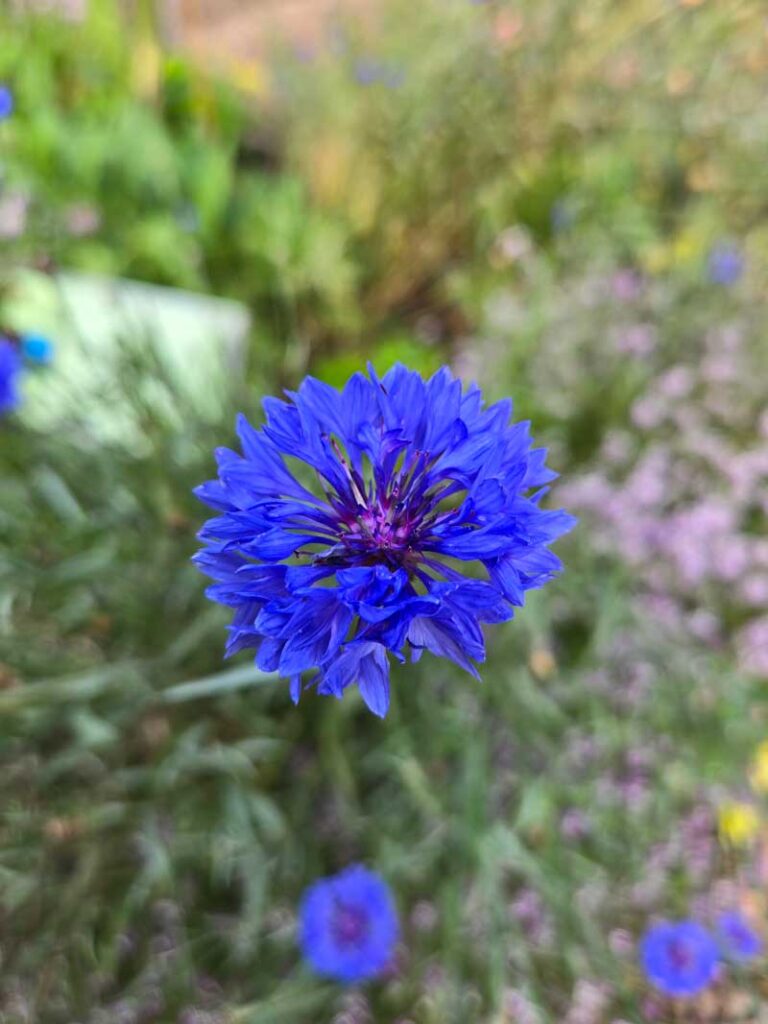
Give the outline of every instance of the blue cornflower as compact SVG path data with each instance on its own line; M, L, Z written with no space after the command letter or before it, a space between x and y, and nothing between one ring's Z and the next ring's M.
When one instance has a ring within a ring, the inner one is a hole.
M204 484L194 493L221 514L206 523L199 535L206 547L194 558L200 569L216 581L207 596L235 609L226 653L254 647L257 667L290 678L292 699L299 699L302 673L312 673L320 693L339 696L356 682L366 703L376 715L385 716L389 702L389 651L400 661L417 660L425 650L450 659L474 675L486 655L481 624L506 621L524 601L525 591L544 585L562 566L547 546L571 527L575 520L563 511L543 511L538 503L555 474L545 467L546 450L532 447L528 422L510 423L511 403L505 400L486 409L476 384L465 390L445 367L426 382L418 374L398 365L379 380L372 367L351 377L341 392L309 376L287 402L265 398L266 425L258 431L241 415L237 427L244 455L218 448L219 479Z
M10 340L4 337L0 337L0 417L13 411L21 403L21 397L19 389L19 382L22 371L22 361L17 348Z
M0 83L0 121L4 120L12 115L14 108L14 100L13 93L7 85Z
M715 284L725 286L733 286L741 277L744 270L744 258L742 252L735 245L728 243L719 243L710 250L707 261L707 271L710 281Z
M300 943L303 955L316 972L346 983L358 982L378 976L390 964L399 932L397 915L388 887L379 876L359 865L354 865L335 876L317 881L305 892L300 909Z
M690 921L663 922L651 927L642 938L640 953L643 968L650 982L662 992L673 997L693 996L704 990L714 979L718 968L719 952L716 942L709 932L696 922Z
M30 363L41 366L46 366L52 363L54 355L54 345L47 337L37 334L28 334L21 337L21 349L23 357Z
M718 917L716 924L716 934L721 948L725 956L734 961L746 961L761 956L763 949L763 941L746 919L739 911L730 911L722 914Z

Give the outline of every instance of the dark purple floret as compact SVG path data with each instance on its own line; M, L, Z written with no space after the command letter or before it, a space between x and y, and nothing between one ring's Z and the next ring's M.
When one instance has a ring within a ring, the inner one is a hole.
M480 624L505 621L524 600L524 593L547 582L562 566L547 546L570 528L575 520L563 511L543 511L538 504L554 474L545 467L545 450L532 448L528 422L510 423L511 403L507 401L485 408L477 385L466 389L445 368L426 381L399 365L382 378L355 373L341 393L310 376L287 401L265 398L266 425L257 431L241 416L237 423L243 456L224 448L216 451L220 477L197 488L198 497L221 514L207 522L200 534L205 546L194 560L215 582L207 595L235 609L227 653L254 647L258 667L290 678L292 697L298 701L303 673L310 673L320 692L340 697L347 686L357 682L368 708L383 717L389 704L389 657L417 660L425 650L449 658L473 674L486 653Z

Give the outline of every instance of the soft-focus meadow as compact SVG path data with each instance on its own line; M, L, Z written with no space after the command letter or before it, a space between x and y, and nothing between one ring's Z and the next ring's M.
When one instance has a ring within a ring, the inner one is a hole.
M42 416L66 347L63 324L44 325L55 349L52 365L28 369L22 409L0 421L0 1020L11 1024L622 1024L641 1021L764 1022L768 1013L768 971L762 958L723 968L697 999L669 1001L648 983L637 959L638 940L655 920L691 918L707 925L732 909L768 938L768 661L768 13L760 0L393 0L362 21L330 20L323 38L290 43L220 71L162 47L147 4L124 16L104 0L62 15L0 10L0 81L14 98L0 125L0 333L41 330L34 302L19 306L21 271L56 284L58 270L122 277L239 300L253 320L243 360L222 371L212 413L176 383L151 336L125 337L77 394ZM309 694L294 708L285 687L257 671L247 653L222 661L227 611L209 602L191 559L206 512L190 491L213 473L213 447L232 444L237 409L259 421L261 398L297 384L308 371L337 386L369 359L382 371L398 360L427 374L446 362L494 399L511 396L560 475L549 502L578 514L579 526L556 547L567 568L509 623L491 629L481 684L434 657L394 669L392 711L380 722L351 691L340 701ZM296 909L306 885L357 861L379 872L393 889L403 933L391 968L378 980L352 989L314 977L296 948ZM91 416L96 391L120 430Z

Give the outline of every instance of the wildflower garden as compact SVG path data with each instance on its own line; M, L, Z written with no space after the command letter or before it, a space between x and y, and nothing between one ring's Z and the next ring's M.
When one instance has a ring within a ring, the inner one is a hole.
M280 37L246 61L196 59L164 35L161 5L90 2L0 6L0 1020L5 1024L759 1024L768 1012L768 288L768 13L760 0L387 0L327 19L322 35Z

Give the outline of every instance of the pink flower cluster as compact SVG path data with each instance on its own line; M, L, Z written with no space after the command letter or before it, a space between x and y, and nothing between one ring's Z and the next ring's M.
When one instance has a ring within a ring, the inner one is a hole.
M640 583L640 598L646 611L667 625L682 628L702 642L716 643L733 631L742 669L768 676L768 616L759 613L768 606L768 413L765 408L764 378L753 364L741 330L731 327L710 332L696 361L676 364L657 374L630 408L632 428L607 434L596 469L562 487L561 500L593 522L595 542L606 552L617 553L631 566Z

